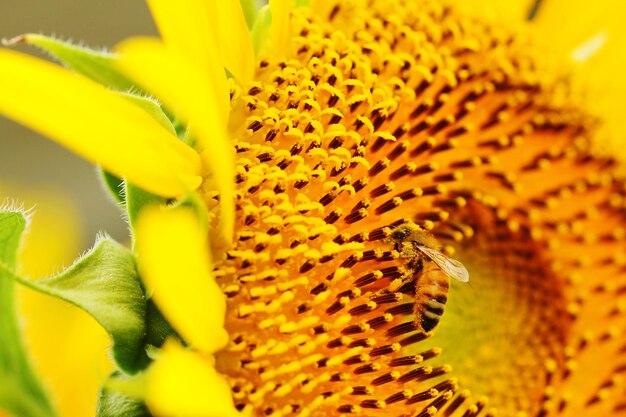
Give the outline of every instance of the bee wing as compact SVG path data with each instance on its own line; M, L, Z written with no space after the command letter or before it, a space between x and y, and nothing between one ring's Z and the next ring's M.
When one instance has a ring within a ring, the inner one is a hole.
M445 274L461 282L469 282L469 272L462 263L443 254L433 249L424 246L418 245L419 250L429 257L431 260L437 264Z

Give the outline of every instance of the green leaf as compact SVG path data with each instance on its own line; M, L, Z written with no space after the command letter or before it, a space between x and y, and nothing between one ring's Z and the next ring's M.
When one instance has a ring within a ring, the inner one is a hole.
M45 404L30 391L28 387L24 386L23 376L14 373L6 374L0 371L0 381L2 381L2 385L0 388L0 412L5 411L9 412L12 416L27 417L50 417L55 416L55 412L48 408L51 406Z
M125 380L123 376L116 372L110 376L108 380L104 385L99 395L96 411L96 417L150 417L150 414L142 401L125 394L116 389L116 385L132 384L136 382ZM142 384L141 380L136 383Z
M109 238L100 238L94 248L65 271L55 276L37 281L30 281L10 272L5 264L0 264L0 272L18 282L35 290L66 301L79 307L94 317L110 335L113 341L113 356L121 370L132 375L145 367L147 360L144 347L144 339L146 331L146 301L136 267L135 258L131 251Z
M16 208L6 208L0 212L0 262L3 266L0 270L0 382L0 407L15 416L24 417L54 417L55 413L41 385L30 366L21 336L18 318L15 308L14 291L14 282L10 278L16 268L17 254L21 238L27 224L27 217L22 211Z
M25 34L3 42L6 45L12 45L18 43L25 43L36 46L42 49L69 68L81 74L114 90L125 91L132 89L137 89L134 83L122 74L116 67L118 58L114 54L102 51L98 51L66 42L39 34Z

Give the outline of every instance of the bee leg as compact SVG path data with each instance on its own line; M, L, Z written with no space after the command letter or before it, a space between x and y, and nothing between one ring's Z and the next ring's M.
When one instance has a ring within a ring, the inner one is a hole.
M377 291L372 296L376 297L388 294L394 294L398 292L407 293L406 288L407 285L411 284L411 277L403 277L401 278L397 278L391 281L388 286ZM414 287L407 292L413 293L415 292Z
M372 298L382 296L388 294L392 294L398 292L399 288L400 290L404 284L406 280L401 278L397 278L392 281L391 282L388 286L377 291L372 295Z

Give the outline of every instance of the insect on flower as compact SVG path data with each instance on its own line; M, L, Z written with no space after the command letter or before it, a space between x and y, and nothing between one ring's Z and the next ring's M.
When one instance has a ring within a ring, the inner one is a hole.
M438 245L436 239L425 230L416 225L406 223L395 228L387 239L388 243L394 244L394 249L400 253L400 257L406 259L407 272L404 276L393 281L385 291L394 292L414 292L414 323L417 328L425 332L430 332L437 326L443 314L448 297L449 284L449 276L461 282L469 282L469 273L462 263L446 255L435 249Z

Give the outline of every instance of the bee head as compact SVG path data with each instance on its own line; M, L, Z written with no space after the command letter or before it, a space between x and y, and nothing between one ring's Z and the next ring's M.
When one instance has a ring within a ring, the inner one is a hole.
M395 240L403 240L407 238L410 234L411 232L408 228L402 227L393 231L391 237Z

